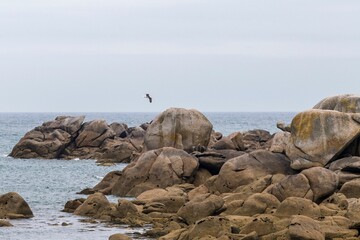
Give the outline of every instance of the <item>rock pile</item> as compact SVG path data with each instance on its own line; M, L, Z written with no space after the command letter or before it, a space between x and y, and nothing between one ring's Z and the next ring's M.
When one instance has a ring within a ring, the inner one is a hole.
M52 159L96 159L101 161L120 162L130 162L142 150L141 146L143 142L145 133L145 129L140 127L130 128L125 124L117 123L113 123L109 125L103 120L96 120L84 123L85 116L76 117L60 116L53 121L47 122L41 126L37 127L26 134L15 146L9 156L16 158L29 158Z
M353 95L343 95L324 99L312 109L296 114L289 127L283 123L277 124L283 131L273 135L263 130L254 130L246 132L238 132L225 136L212 130L212 124L197 110L169 109L158 116L145 130L142 150L123 171L110 173L105 179L92 189L87 190L91 195L85 200L77 200L67 203L68 209L76 214L134 226L152 224L152 228L146 235L164 240L219 239L359 239L360 216L360 97ZM103 124L100 131L90 124L83 126L78 130L74 142L69 128L59 127L39 137L42 147L36 148L31 153L48 152L48 141L55 140L57 144L51 146L57 151L65 146L72 155L76 148L70 147L92 148L109 139L116 141L117 137ZM111 194L123 197L137 197L131 201L120 199L117 204L109 202L103 194ZM18 147L21 151L30 154L26 147ZM42 132L49 128L43 125ZM33 146L29 143L20 146Z

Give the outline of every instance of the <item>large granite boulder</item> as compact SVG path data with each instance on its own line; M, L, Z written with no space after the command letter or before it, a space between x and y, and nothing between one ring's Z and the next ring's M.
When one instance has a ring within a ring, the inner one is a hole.
M279 174L290 175L295 173L290 167L290 161L284 154L273 153L269 151L263 150L257 150L229 160L222 167L218 175L212 184L209 183L209 187L212 191L216 192L217 191L221 193L226 192L230 192L234 190L240 186L249 184L269 174Z
M267 192L272 194L282 201L289 197L299 197L309 199L315 202L318 202L329 196L335 192L338 186L338 176L333 172L325 168L319 167L316 167L304 170L300 173L295 175L291 175L286 177L279 182L273 185L268 187Z
M34 216L28 204L18 193L14 192L10 192L3 195L0 195L0 219L3 218L15 219L20 218L30 218Z
M184 150L191 153L195 147L202 146L208 147L212 130L212 125L204 115L198 111L193 109L189 110L180 108L170 108L156 117L147 129L144 141L145 149L148 150L158 149L164 147L172 147Z
M291 125L291 141L286 150L286 155L292 160L291 167L298 170L317 166L325 166L335 160L344 150L348 146L360 135L360 114L344 113L336 111L326 110L318 110L314 109L300 113L293 118Z
M333 110L341 112L350 113L360 113L360 96L352 94L346 94L344 95L340 95L336 96L328 97L322 100L313 107L314 109Z
M48 159L59 158L59 156L66 147L71 143L73 136L75 136L79 130L85 117L84 116L76 117L71 117L59 116L54 121L46 122L41 126L37 127L26 134L15 146L10 154L10 156L17 158L41 158Z
M106 197L101 193L96 193L89 196L75 211L74 214L82 216L88 216L96 218L100 218L101 214L110 206L110 203Z
M179 188L173 187L167 187L166 189L162 189L158 188L146 191L140 194L136 199L145 203L144 210L143 208L143 213L157 212L159 209L154 208L150 208L156 203L160 203L161 209L160 207L160 212L175 213L185 204L186 200L186 193Z
M123 196L137 196L144 191L156 188L166 188L166 187L187 182L192 182L199 164L197 159L189 154L182 150L169 147L159 149L150 151L144 153L135 161L129 164L123 171L122 175L113 187L112 194Z

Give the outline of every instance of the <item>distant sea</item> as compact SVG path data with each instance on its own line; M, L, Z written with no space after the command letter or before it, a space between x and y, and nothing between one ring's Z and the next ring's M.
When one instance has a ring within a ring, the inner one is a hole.
M65 239L70 240L107 240L109 236L115 233L125 233L130 235L134 232L142 232L144 229L132 229L126 226L115 226L102 223L84 223L84 218L61 212L65 204L68 200L87 196L75 194L85 188L94 186L110 171L123 169L126 165L120 164L110 167L101 167L96 165L94 160L46 160L30 159L26 160L7 157L13 147L25 133L46 121L53 120L56 116L63 115L71 116L86 115L85 121L97 119L105 119L108 123L117 122L126 123L129 127L138 126L155 118L158 113L0 113L0 195L12 191L17 192L28 202L35 216L34 218L23 220L10 220L14 227L8 228L0 228L0 240L40 240L44 239L59 240ZM279 131L276 127L276 122L281 121L289 124L296 113L290 112L256 112L252 113L242 112L205 112L204 115L212 122L214 130L227 135L236 131L243 131L255 129L263 129L273 133ZM110 201L116 202L117 198L113 196L108 196Z

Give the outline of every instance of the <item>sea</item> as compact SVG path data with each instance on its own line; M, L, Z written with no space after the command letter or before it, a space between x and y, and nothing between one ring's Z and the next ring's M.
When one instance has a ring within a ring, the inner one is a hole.
M96 185L109 172L115 170L122 170L127 164L118 164L114 166L98 166L94 160L63 160L15 159L8 156L15 144L29 131L47 121L53 120L57 116L77 116L82 115L86 116L85 122L96 119L104 119L109 123L116 122L125 123L130 127L134 127L152 120L160 113L0 113L0 195L10 192L17 192L26 200L33 212L34 217L29 219L10 220L13 227L0 227L0 240L65 240L107 240L110 235L117 233L127 234L135 239L147 239L139 234L145 232L148 227L140 228L134 228L124 225L114 225L97 221L93 222L85 218L62 212L65 204L68 200L79 198L85 198L88 196L76 194L81 190ZM207 112L203 113L211 122L215 131L220 132L225 136L233 132L257 129L263 129L273 133L280 131L275 127L278 121L290 123L296 112ZM117 202L118 196L108 196L109 201Z

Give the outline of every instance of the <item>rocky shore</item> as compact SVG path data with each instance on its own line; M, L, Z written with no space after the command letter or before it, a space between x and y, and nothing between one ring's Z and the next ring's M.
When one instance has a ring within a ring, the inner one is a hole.
M153 225L145 236L166 240L209 239L339 239L359 239L360 215L360 95L341 95L327 98L316 104L314 108L297 114L289 125L278 123L280 131L272 135L263 129L232 133L227 137L213 130L213 126L205 116L196 110L171 108L158 115L151 123L131 128L122 123L113 123L109 125L104 121L83 122L85 117L59 117L36 128L25 135L14 148L10 155L16 158L71 159L80 158L114 162L130 162L124 170L111 172L97 185L81 192L90 194L87 199L76 199L66 203L63 211L116 223L137 226ZM111 203L106 199L107 194L136 198L132 201L119 198L118 203ZM109 239L130 239L122 235L113 235Z

